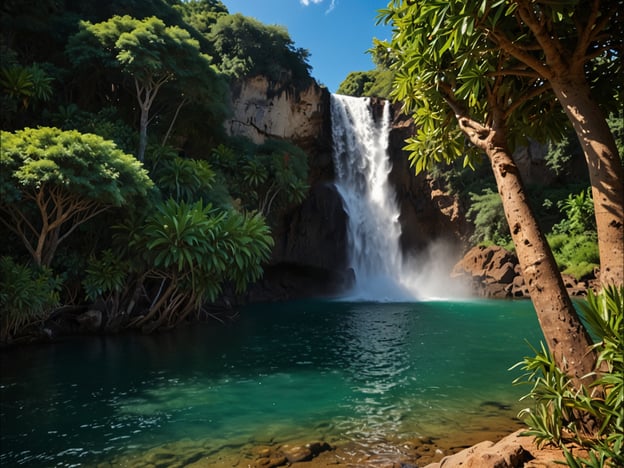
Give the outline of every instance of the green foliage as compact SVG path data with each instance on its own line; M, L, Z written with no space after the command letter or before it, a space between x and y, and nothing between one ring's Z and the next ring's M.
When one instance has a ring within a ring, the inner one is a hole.
M197 200L204 199L211 190L215 181L216 175L210 166L208 162L202 160L188 159L177 156L173 156L162 160L156 165L152 171L153 177L164 198L173 198L178 201L185 201L190 202Z
M45 127L35 129L29 128L13 133L1 132L2 146L0 150L0 209L6 216L0 218L2 223L21 240L37 264L50 265L55 251L59 244L81 224L92 218L111 206L121 206L136 196L145 196L152 186L152 182L137 160L118 149L115 144L96 135Z
M31 98L38 99L44 101L49 100L52 94L52 78L41 68L36 63L29 67L25 67L18 65L0 68L0 84L3 92L11 98L22 102L23 107L27 108Z
M600 263L594 213L594 206L591 196L591 189L587 188L578 194L569 194L567 198L558 201L557 205L564 215L563 219L553 227L552 233L547 235L547 239L557 262L559 269L565 273L573 276L578 279L593 275Z
M558 202L558 208L564 212L565 218L553 228L553 232L560 233L579 234L587 232L595 232L596 228L594 212L594 205L591 193L591 188L588 188L576 195L571 194L564 200Z
M188 24L202 34L207 35L220 16L229 14L228 10L222 2L218 0L187 0L173 7L182 12L183 17Z
M37 62L29 66L24 66L17 64L6 64L0 67L0 111L2 128L15 128L21 120L17 117L32 108L34 104L45 102L51 99L53 92L52 82L53 78Z
M89 260L88 265L85 271L85 277L83 281L84 290L88 299L94 300L106 294L115 295L119 294L124 288L129 269L129 266L127 262L111 250L107 249L101 253L99 258L92 256Z
M118 227L119 256L129 259L132 275L130 280L120 279L128 288L146 292L147 312L133 321L131 326L140 326L147 332L160 327L174 325L193 313L199 315L204 303L215 299L225 284L233 284L238 292L242 292L250 282L258 279L262 272L262 264L269 259L273 242L270 232L262 216L258 214L242 214L233 210L226 211L213 209L210 205L204 206L202 202L188 203L170 199L153 207L153 211L143 220L129 221ZM122 270L118 270L114 257L105 257L100 261L92 262L87 285L99 295L115 293L118 281L101 285L108 269L118 273L113 276L122 278ZM127 310L131 307L130 300L135 295L124 290L121 295L127 302L117 306L116 310Z
M392 71L388 70L377 70L363 72L350 72L345 79L340 85L337 91L338 94L348 95L360 97L364 96L377 97L388 99L391 97L392 85L394 75Z
M307 62L310 53L305 49L296 48L286 29L281 26L273 25L267 26L254 19L238 14L233 15L219 16L208 37L215 49L215 62L221 71L232 77L240 78L244 76L264 75L270 80L280 82L291 80L298 85L305 84L310 81L310 66Z
M69 39L67 50L67 54L76 66L92 69L101 63L111 69L120 69L134 80L134 91L141 111L138 159L142 161L147 143L147 127L150 120L149 113L156 98L163 86L170 84L177 89L182 103L177 105L172 118L176 118L181 105L188 101L220 102L225 97L223 82L211 64L212 58L201 52L198 41L192 38L188 31L177 26L167 26L161 19L154 17L139 19L127 15L113 17L106 21L99 23L82 22L80 31Z
M547 239L557 262L559 269L564 273L569 274L579 279L593 275L599 264L599 254L597 241L597 237L595 233L588 233L575 235L565 234L551 234L547 235Z
M571 384L569 377L556 367L551 356L542 343L540 352L534 349L536 356L526 357L513 368L520 367L525 373L514 381L515 384L529 384L533 388L523 399L533 400L535 407L525 409L520 413L529 427L527 434L535 436L540 445L549 442L563 447L569 466L619 467L624 463L624 382L622 378L624 374L624 287L610 286L596 295L590 291L586 302L580 304L582 315L596 341L594 345L599 357L596 368L599 377L590 389L575 390ZM575 458L564 446L569 442L575 442L584 446L590 451L590 459ZM579 422L589 418L596 423L595 433L586 433Z
M546 155L546 164L548 168L552 170L555 175L560 176L566 176L570 174L571 168L571 163L575 160L579 160L583 158L583 153L578 143L577 137L569 132L568 131L559 142L549 142L549 149Z
M249 141L240 140L232 142L234 149L221 144L214 149L211 158L212 165L225 177L227 185L233 198L240 199L243 208L250 210L256 210L268 218L273 213L293 204L301 203L307 193L307 176L308 172L307 155L299 148L287 142L279 140L268 140L260 146L253 146Z
M118 113L119 109L114 107L105 107L94 113L80 109L76 104L72 103L65 106L60 106L53 112L48 111L43 113L43 117L54 126L66 130L77 130L82 133L89 133L98 135L107 140L112 140L123 152L130 153L136 148L137 138L136 131L126 124L122 118Z
M0 257L0 342L5 343L21 333L30 324L44 320L59 303L59 294L61 287L61 281L59 277L55 276L49 268L38 268L21 264L9 257Z
M404 102L405 108L411 112L417 128L417 134L409 140L405 149L410 152L410 160L417 173L429 169L435 164L463 158L465 166L472 166L477 160L479 152L476 147L466 144L465 136L458 125L456 116L461 114L477 122L487 123L492 121L494 105L503 117L509 138L510 149L526 143L528 138L543 141L560 138L567 122L552 96L541 91L544 84L515 71L526 68L501 48L492 44L491 30L516 30L513 6L509 9L504 2L465 2L460 0L437 2L416 0L409 2L391 2L379 15L380 21L392 23L394 29L392 41L388 43L380 42L375 48L387 47L392 57L391 68L395 73L393 98Z
M470 241L476 243L491 243L503 246L509 244L511 238L508 225L505 216L500 195L489 188L485 188L481 194L470 193L471 204L467 214L468 218L473 222L475 229Z
M198 310L224 288L241 290L261 274L261 264L268 259L273 242L264 217L253 210L271 214L303 199L307 190L307 157L300 149L286 143L270 142L263 146L229 143L221 123L229 111L228 82L217 66L240 79L259 72L288 86L310 83L308 52L295 46L284 27L263 25L252 19L230 14L220 0L120 0L69 2L6 1L0 13L0 94L2 129L23 129L13 135L3 131L0 167L0 227L9 240L0 253L26 257L29 253L36 264L51 265L64 281L61 300L77 305L83 300L104 301L114 325L167 326ZM221 166L206 159L205 148L214 148L227 140ZM121 218L128 229L113 240L112 228ZM157 186L131 154L137 148ZM227 162L229 146L237 151ZM242 70L227 64L244 63Z
M28 128L14 133L2 132L0 191L4 203L14 202L29 198L28 194L41 191L48 187L101 203L119 206L135 195L145 195L152 185L141 165L135 158L120 151L114 143L92 134L82 134L77 131L63 131L56 128L42 127L37 129Z

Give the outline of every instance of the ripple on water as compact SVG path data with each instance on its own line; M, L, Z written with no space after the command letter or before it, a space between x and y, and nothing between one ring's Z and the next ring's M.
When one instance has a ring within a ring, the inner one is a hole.
M311 302L255 307L242 314L240 322L231 327L187 329L164 335L78 340L24 350L11 356L11 364L4 368L0 388L0 417L2 425L0 463L5 466L93 464L123 457L164 456L168 450L176 454L186 448L200 457L247 456L254 447L320 439L362 455L366 452L389 457L402 441L434 436L438 445L457 434L481 433L512 425L521 391L513 388L506 369L526 353L524 341L538 328L530 310L518 312L512 302L503 318L488 319L494 309L486 302L465 309L438 304L333 304ZM517 333L517 344L507 330Z

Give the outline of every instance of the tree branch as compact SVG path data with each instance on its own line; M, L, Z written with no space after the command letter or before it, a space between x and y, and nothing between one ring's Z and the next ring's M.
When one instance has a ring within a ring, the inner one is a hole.
M549 80L555 70L568 69L564 62L565 52L561 45L559 39L551 34L542 21L536 18L532 8L532 1L527 4L527 0L516 0L518 7L516 11L520 18L533 34L535 38L542 48L545 54L547 64L545 68L549 71L549 75L543 74ZM544 68L543 64L540 68Z
M491 132L491 129L477 122L471 118L463 105L457 101L451 87L446 83L440 82L439 86L442 96L454 113L460 128L473 145L485 151L487 146L486 141Z
M526 48L519 47L506 37L504 33L494 30L487 31L488 36L506 52L513 57L535 71L541 76L548 78L551 74L549 67L538 60L530 54L526 52Z
M506 110L504 114L505 121L509 118L517 108L534 98L552 88L548 82L542 82L542 84L527 93L523 93L520 98L514 101Z

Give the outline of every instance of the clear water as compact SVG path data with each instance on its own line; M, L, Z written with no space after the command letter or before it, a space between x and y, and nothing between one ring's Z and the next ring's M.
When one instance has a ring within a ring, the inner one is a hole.
M518 407L517 401L526 389L511 386L514 374L506 370L528 353L525 338L536 344L542 337L530 302L477 301L390 304L386 303L303 302L252 306L242 311L239 322L223 326L195 326L155 336L85 337L56 344L25 347L3 352L0 394L0 466L88 466L182 440L202 440L216 451L254 444L316 438L353 441L372 445L383 436L438 435L467 430L470 421L481 417L491 406L512 407L507 412L512 419Z

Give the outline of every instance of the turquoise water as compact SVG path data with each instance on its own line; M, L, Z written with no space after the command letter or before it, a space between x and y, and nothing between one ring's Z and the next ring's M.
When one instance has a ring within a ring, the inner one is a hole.
M31 346L3 352L0 392L0 466L68 466L89 465L181 440L210 440L219 448L310 438L371 442L392 435L428 435L466 429L469 421L496 407L514 417L520 396L527 390L510 385L516 375L506 370L529 352L525 338L535 345L542 337L531 302L484 301L407 303L403 304L326 302L319 301L251 306L243 310L239 321L226 325L196 325L160 335L77 338L56 344Z

